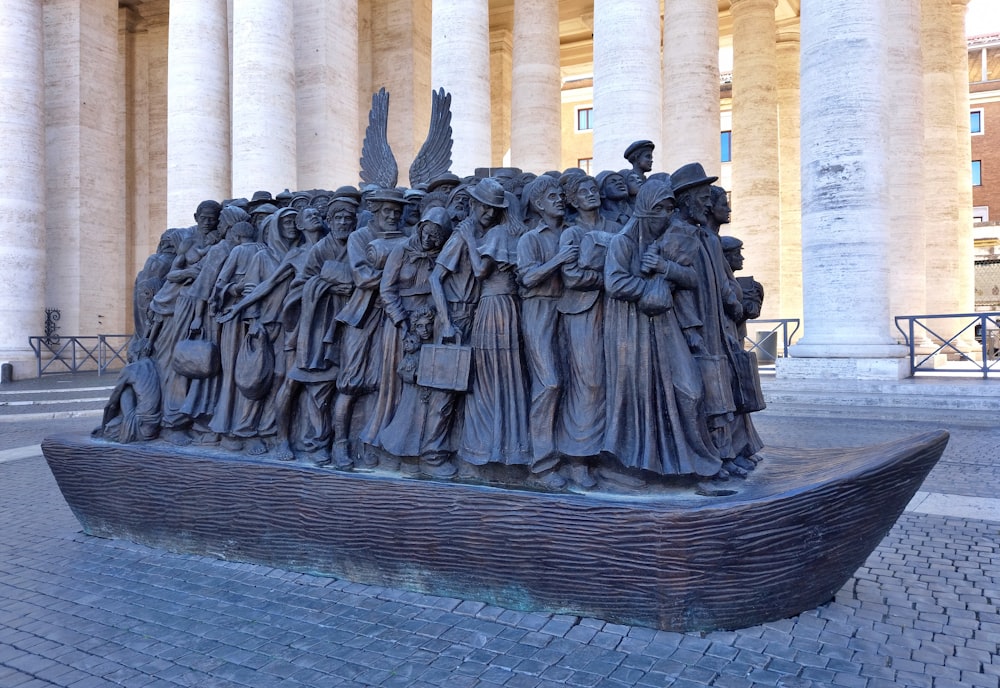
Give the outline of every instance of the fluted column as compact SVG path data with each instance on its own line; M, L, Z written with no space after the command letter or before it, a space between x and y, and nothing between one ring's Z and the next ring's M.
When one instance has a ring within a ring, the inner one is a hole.
M511 128L511 165L538 173L561 167L561 118L558 4L556 0L514 0Z
M228 24L226 0L171 0L169 17L168 71L167 220L169 226L185 226L192 222L192 210L200 200L207 198L223 199L230 195L231 174L230 161L230 126Z
M709 175L719 176L721 169L719 135L719 36L718 4L715 0L665 0L663 27L663 144L656 149L658 168L672 171L692 161L700 161Z
M303 189L323 188L332 189L344 184L354 183L357 177L360 152L358 84L358 6L356 2L329 2L325 0L295 0L296 133L297 137L297 174L299 187Z
M802 248L801 225L800 112L800 39L798 27L779 30L777 37L777 83L779 138L780 247L780 290L778 315L783 318L802 318Z
M659 145L662 141L660 33L659 32L659 0L594 0L594 91L593 170L620 169L628 166L622 156L628 145L635 140L648 139ZM654 154L654 169L663 169L657 158L657 150Z
M951 0L952 46L952 68L954 72L954 91L956 138L956 152L955 163L958 207L957 220L958 269L957 274L958 286L956 310L960 312L972 312L974 308L974 239L972 213L973 204L971 174L971 143L969 123L969 82L968 49L965 30L965 19L968 0Z
M921 30L923 55L924 121L924 156L926 251L926 284L934 286L926 291L927 313L959 313L960 293L957 277L960 268L957 175L958 160L956 131L955 78L952 45L950 0L922 0Z
M889 186L891 207L890 224L892 245L899 248L905 247L905 257L890 261L890 316L926 314L927 279L924 268L926 256L925 245L926 230L935 231L925 226L924 117L924 83L923 52L921 48L921 0L901 0L889 4L890 41L889 46L890 69L893 76L894 98L908 106L894 109L889 144L895 167L908 173L890 175L886 181ZM891 332L897 332L890 320Z
M905 374L905 348L895 344L888 331L889 305L890 218L887 180L889 171L885 122L893 96L888 73L888 17L884 0L843 0L834 4L824 0L802 0L801 25L802 226L804 295L804 337L789 351L794 358L779 360L778 375L788 377L874 377L897 378Z
M461 176L472 175L476 167L486 167L491 165L491 119L489 6L487 0L433 0L432 31L432 88L443 88L452 94L452 128L453 132L452 171Z
M233 3L233 24L232 195L249 197L257 190L268 190L275 193L287 188L297 188L296 156L297 147L295 70L293 33L294 21L293 3L285 0L241 0Z
M0 149L0 362L12 362L15 366L15 378L30 375L32 355L28 343L28 336L43 334L45 302L45 155L44 68L42 8L37 0L1 0L0 5L0 54L4 54L5 66L0 72L0 89L8 104L0 110L0 138L4 142Z
M766 296L761 317L772 318L780 316L781 258L780 244L774 238L780 222L777 68L775 12L776 0L733 0L731 5L733 26L733 76L732 107L733 127L732 198L734 211L731 232L745 241L746 271L764 285Z

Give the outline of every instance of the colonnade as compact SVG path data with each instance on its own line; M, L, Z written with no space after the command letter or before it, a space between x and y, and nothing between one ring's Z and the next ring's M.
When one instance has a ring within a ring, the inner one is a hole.
M1 86L13 104L0 122L4 139L0 220L0 360L23 358L28 335L40 333L45 306L62 307L66 334L126 331L128 284L164 227L190 224L194 205L204 197L250 196L257 189L316 188L355 182L370 93L384 85L390 92L390 141L400 167L400 183L426 132L432 87L453 93L454 171L461 176L501 162L498 155L509 150L511 165L539 172L560 167L560 96L559 5L557 0L514 0L513 32L491 31L489 0L362 0L332 4L320 0L149 0L119 8L116 0L0 0L0 51L21 67L0 74ZM732 196L735 222L725 230L746 241L747 269L766 289L764 317L804 317L804 334L785 373L795 376L832 368L807 360L840 360L838 375L895 375L900 351L890 326L892 314L967 311L973 303L964 0L801 1L801 21L775 22L776 0L732 0L729 16L734 50ZM659 0L593 0L594 170L625 167L621 154L630 141L645 137L657 142L654 169L671 170L694 159L719 174L718 0L665 0L662 18Z

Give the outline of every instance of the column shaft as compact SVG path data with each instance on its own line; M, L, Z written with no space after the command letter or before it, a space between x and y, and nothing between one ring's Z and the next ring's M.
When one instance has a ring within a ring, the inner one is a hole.
M890 261L890 316L926 314L927 279L924 267L926 256L926 232L937 229L925 226L924 119L924 74L921 44L921 0L903 0L889 4L889 23L891 27L889 49L890 69L894 77L894 90L897 101L908 106L894 109L889 144L894 166L908 173L891 175L888 179L891 207L890 224L893 247L905 248L905 258ZM890 333L896 328L891 323Z
M890 261L887 138L884 125L892 95L887 70L887 12L883 1L853 0L831 3L821 0L803 0L801 30L802 90L802 222L805 335L791 352L794 357L827 359L811 367L813 375L897 377L903 374L903 347L895 346L888 330L888 266ZM786 359L790 373L801 361Z
M167 184L168 224L175 227L190 224L193 207L204 198L222 199L229 196L231 179L230 156L230 126L228 25L226 0L171 0L169 19L168 75L167 92L168 103Z
M460 176L471 175L477 167L485 167L491 164L491 118L489 9L487 0L433 0L432 33L432 88L443 88L452 94L452 127L453 133L452 170Z
M780 294L776 296L779 303L777 313L780 318L802 318L802 247L801 224L800 115L800 39L797 29L779 31L777 41L777 83L779 142L780 245Z
M658 0L594 0L594 89L593 170L621 169L629 166L622 157L628 145L635 140L648 139L658 144L662 141L662 117L660 41ZM654 169L660 168L654 152Z
M537 173L559 168L561 160L561 119L558 3L554 0L514 0L514 9L511 124L511 162L514 166Z
M297 141L297 175L299 187L305 189L320 188L333 189L343 184L356 183L361 145L359 133L358 66L358 7L356 2L331 3L324 0L295 0L296 127Z
M5 56L5 67L0 73L0 92L4 93L6 103L0 114L0 137L5 142L0 148L0 361L14 363L16 379L31 374L32 357L27 337L43 334L45 299L45 141L43 25L41 4L34 0L3 0L0 4L0 53Z
M972 312L974 308L974 239L972 213L973 205L971 175L971 143L969 121L969 83L968 46L965 30L965 16L969 0L952 0L951 6L952 26L952 67L954 71L956 144L955 167L958 205L957 226L958 271L956 276L958 281L956 311L961 312Z
M733 224L730 231L745 241L746 271L763 284L766 296L761 317L771 318L780 316L781 290L781 257L780 242L773 240L780 225L779 166L776 31L774 14L777 0L733 0L732 5L733 29L733 149L732 178Z
M232 130L233 134L232 195L249 197L257 190L268 190L275 194L285 188L297 189L297 173L296 94L293 31L294 23L293 3L282 0L240 0L233 5L233 87Z
M721 170L719 134L719 32L718 5L715 0L665 0L663 27L663 142L656 150L657 167L671 171L693 161L701 162L709 175L719 176Z
M957 184L958 155L956 130L955 73L953 62L950 0L922 0L921 43L923 52L924 124L924 156L926 251L926 280L934 288L926 290L927 313L959 313L960 296L957 276L960 268Z
M491 91L491 117L492 155L490 166L497 167L509 164L511 141L511 102L512 80L512 32L503 29L492 32L490 45Z

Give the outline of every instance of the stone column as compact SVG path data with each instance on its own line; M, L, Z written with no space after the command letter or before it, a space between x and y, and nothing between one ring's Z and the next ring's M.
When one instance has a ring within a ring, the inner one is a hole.
M654 159L657 168L670 172L690 162L700 162L710 176L719 176L721 171L719 132L719 30L718 3L714 0L665 0L663 26L663 142L655 151Z
M169 227L191 224L192 208L205 198L223 199L229 197L231 179L230 156L230 126L228 25L226 0L171 0L169 17L168 79L167 210Z
M904 347L896 345L888 330L889 310L890 215L887 180L889 171L885 122L892 96L888 71L888 19L885 1L845 0L834 4L824 0L803 0L801 16L802 225L804 298L804 335L790 351L793 358L779 360L779 377L899 378L907 373Z
M802 319L802 256L801 211L800 126L800 39L798 27L780 29L777 35L777 84L779 139L780 250L780 287L778 317Z
M453 133L452 170L460 176L472 175L477 167L485 167L491 165L491 118L489 6L487 0L432 0L432 64L431 68L432 88L443 88L452 94L452 127Z
M32 356L27 337L44 334L45 302L45 137L43 25L41 4L35 0L1 0L0 5L0 54L4 55L5 67L0 73L0 89L8 103L0 113L0 136L4 143L0 148L0 362L12 362L15 380L34 374Z
M357 124L359 120L358 83L358 8L356 2L331 3L324 0L295 0L295 59L297 88L296 94L297 174L299 187L303 189L321 188L334 189L340 185L356 183L361 145Z
M893 110L892 119L893 125L889 130L889 143L894 169L906 170L906 174L891 174L886 181L890 190L890 220L891 242L896 258L890 261L890 332L899 339L893 318L898 315L917 315L926 313L927 280L925 270L926 248L925 205L926 199L924 161L924 66L921 45L921 0L902 0L889 3L889 47L890 71L893 75L893 91L896 102L908 104Z
M119 29L118 0L51 0L43 4L46 76L46 215L47 237L46 264L46 306L61 309L60 329L66 335L90 335L127 332L132 320L125 295L134 277L125 273L125 161L122 143L125 88L118 47Z
M372 89L361 101L361 118L366 125L373 92L384 86L390 95L389 114L389 142L398 164L400 185L407 185L409 167L427 136L431 105L431 0L380 0L371 3Z
M514 0L514 18L511 111L511 165L540 174L548 170L559 169L561 161L561 118L558 2L554 0Z
M732 96L733 138L732 187L733 223L728 231L745 241L746 272L763 284L766 296L761 318L780 317L781 289L781 244L773 239L780 228L779 162L775 0L733 0L731 6L733 26L733 85Z
M490 51L491 120L492 152L490 166L499 167L509 165L511 133L512 50L512 34L509 30L501 29L491 32Z
M957 276L960 270L957 180L958 155L956 130L955 79L951 33L951 0L922 0L921 43L923 54L924 132L924 176L925 184L924 211L926 234L926 281L933 286L926 291L926 313L959 313L960 296ZM965 114L962 123L969 118Z
M617 170L629 166L622 156L628 145L635 140L648 139L659 145L662 141L660 33L659 32L659 0L594 0L594 94L593 169L598 171L606 169ZM661 168L654 150L654 170Z
M968 0L951 0L952 38L952 67L954 71L956 143L955 170L957 174L957 189L958 211L957 220L958 268L956 276L958 281L956 311L968 313L974 311L974 239L972 213L973 197L971 178L971 143L969 121L969 82L968 49L965 28L965 19ZM967 345L975 346L976 342L971 337L967 337Z
M240 0L233 5L233 22L232 195L249 198L256 190L267 190L277 194L285 188L298 189L296 157L297 149L294 31L294 4L285 0Z

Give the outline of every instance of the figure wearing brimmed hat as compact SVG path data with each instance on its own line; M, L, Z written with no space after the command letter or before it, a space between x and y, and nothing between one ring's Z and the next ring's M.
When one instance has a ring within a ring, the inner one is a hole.
M368 191L365 197L372 215L367 225L351 233L347 242L348 257L356 289L336 319L344 325L341 367L338 377L338 395L334 407L334 434L333 461L338 468L347 469L353 467L354 461L349 452L348 439L355 400L360 396L374 392L378 387L381 375L382 343L382 327L385 315L379 295L379 286L386 260L390 251L408 238L398 229L404 204L402 191L395 188L376 188Z
M693 255L698 281L697 287L678 294L677 307L687 341L701 369L705 390L704 408L713 442L725 462L725 470L740 477L746 477L746 469L733 461L739 453L733 446L731 426L736 408L732 390L735 377L730 350L742 346L733 336L727 336L728 323L743 316L740 289L724 256L720 239L708 227L712 184L718 177L707 175L701 163L690 163L678 169L671 176L680 211L670 228L671 234L688 238L696 248Z
M470 329L468 342L473 348L472 375L464 409L464 426L459 453L460 458L474 465L496 463L525 466L531 462L530 436L528 430L529 403L520 338L520 312L516 274L517 254L516 249L517 231L508 216L509 201L501 184L496 179L486 178L469 187L470 213L468 220L460 222L456 233L465 239L470 267L475 282L462 284L459 264L453 269L434 272L453 295L459 289L479 295ZM448 333L455 333L458 323L449 323ZM438 265L449 258L442 252Z

